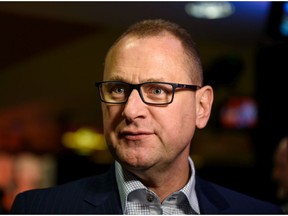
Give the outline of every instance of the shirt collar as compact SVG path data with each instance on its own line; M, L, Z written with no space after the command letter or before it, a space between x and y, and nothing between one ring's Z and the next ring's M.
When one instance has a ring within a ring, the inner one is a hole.
M124 212L127 200L127 198L128 194L133 191L139 189L147 189L134 175L123 169L121 165L116 161L115 163L115 167L116 179L119 192L120 196L121 204ZM187 184L180 190L184 193L188 200L191 207L196 213L200 214L199 206L198 201L196 194L195 187L195 169L194 164L191 158L189 157L188 156L189 165L190 163L191 174L190 178Z

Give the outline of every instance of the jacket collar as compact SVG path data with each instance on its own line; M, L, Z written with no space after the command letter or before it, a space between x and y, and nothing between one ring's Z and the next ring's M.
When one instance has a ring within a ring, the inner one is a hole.
M94 177L93 182L89 187L88 193L86 194L85 201L95 208L92 209L96 213L103 213L104 212L108 214L123 214L115 175L115 164L113 163L110 169L105 173L99 176ZM195 188L198 200L201 215L202 214L211 214L220 213L224 211L229 208L229 204L221 194L209 183L202 179L196 174L196 183Z
M97 207L96 210L101 213L105 212L106 215L106 213L115 214L122 214L122 210L116 181L115 174L115 167L114 163L113 163L109 170L105 173L100 176L96 176L89 188L88 192L85 198L85 201L94 206Z
M230 206L228 202L225 199L212 185L204 180L203 180L198 176L196 174L196 186L195 188L198 200L201 215L202 214L211 214L220 213L222 212Z

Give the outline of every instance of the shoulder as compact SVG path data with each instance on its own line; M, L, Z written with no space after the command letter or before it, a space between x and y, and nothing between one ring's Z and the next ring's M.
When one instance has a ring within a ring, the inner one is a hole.
M273 204L269 202L261 200L255 198L236 191L230 189L214 183L198 178L196 180L196 189L200 208L206 206L211 206L211 208L218 209L220 212L225 213L234 214L232 213L247 214L269 214L282 213L280 207Z
M102 188L100 185L104 182L105 176L101 175L97 176L96 176L84 178L66 183L59 185L51 187L45 188L32 189L32 190L25 191L17 195L17 197L29 197L30 199L33 197L37 199L39 198L43 199L47 198L48 199L52 197L55 199L65 196L71 196L80 195L80 194L90 190L91 189L97 190Z
M35 189L23 192L17 195L14 201L12 208L12 213L22 213L26 212L31 213L55 213L59 212L66 213L83 212L88 211L89 206L87 206L87 203L96 202L103 200L107 197L112 194L117 194L117 185L114 172L111 170L103 174L91 177L84 178L53 187L39 189Z

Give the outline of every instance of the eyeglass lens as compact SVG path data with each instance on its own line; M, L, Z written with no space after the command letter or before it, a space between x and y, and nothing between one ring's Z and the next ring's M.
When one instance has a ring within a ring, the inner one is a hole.
M105 102L116 103L121 103L126 102L131 92L134 88L137 89L143 101L147 103L158 104L163 104L170 103L172 99L173 95L173 86L170 84L153 82L149 83L145 83L138 85L131 85L126 83L118 82L104 82L106 83L102 83L101 88L102 98Z

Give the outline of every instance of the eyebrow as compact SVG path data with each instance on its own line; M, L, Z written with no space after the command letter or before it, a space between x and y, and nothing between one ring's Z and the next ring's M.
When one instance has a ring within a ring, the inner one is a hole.
M151 78L143 80L142 81L141 83L148 82L163 82L164 80L164 78ZM127 82L127 80L126 80L122 77L118 75L116 75L109 78L110 81L118 81Z
M163 82L164 80L164 78L150 78L146 80L144 81L146 82Z
M112 81L123 81L124 83L124 79L120 76L116 75L111 77L107 80Z

